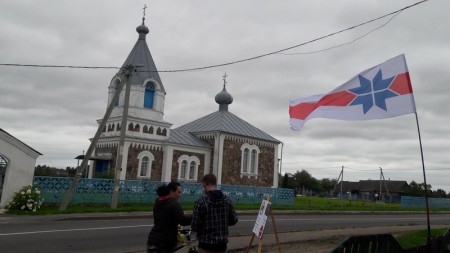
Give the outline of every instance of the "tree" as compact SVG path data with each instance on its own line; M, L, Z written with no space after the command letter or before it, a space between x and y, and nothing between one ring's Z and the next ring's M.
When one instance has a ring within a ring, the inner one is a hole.
M323 189L328 192L332 191L337 183L337 179L334 179L324 178L320 180L320 183Z
M294 174L294 178L296 182L296 186L299 187L304 187L305 189L309 189L315 191L322 191L323 189L321 185L317 179L311 176L311 174L307 171L303 169L301 170L303 171L298 171Z
M291 188L293 189L297 187L297 185L293 176L291 173L285 173L283 177L282 186L284 188Z
M35 167L34 176L56 176L56 173L55 168L52 168L46 165L38 165Z
M66 171L67 171L69 177L74 177L76 173L77 169L75 168L70 167L66 167Z
M447 194L445 190L441 189L436 189L438 190L434 191L433 190L432 197L441 198L446 198L447 196Z
M405 188L405 195L410 196L424 197L425 195L425 185L426 184L422 183L419 184L414 181L411 181L409 185ZM429 194L430 197L432 192L431 189L431 185L427 185L427 189Z

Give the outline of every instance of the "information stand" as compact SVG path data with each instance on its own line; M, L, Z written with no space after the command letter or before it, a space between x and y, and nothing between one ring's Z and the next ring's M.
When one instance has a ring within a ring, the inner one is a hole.
M281 251L279 239L276 225L274 216L272 210L271 206L270 197L265 198L267 199L263 199L261 204L255 224L253 229L253 233L249 244L247 248L246 253L248 253L252 245L255 236L258 236L259 240L258 247L258 253L262 253L263 237L265 228L269 214L271 218L274 231L277 244L278 252L281 253Z

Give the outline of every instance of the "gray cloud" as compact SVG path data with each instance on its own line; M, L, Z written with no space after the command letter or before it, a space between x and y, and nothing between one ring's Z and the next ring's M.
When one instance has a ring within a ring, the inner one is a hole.
M347 43L384 24L388 18L286 52L242 63L198 71L160 74L167 92L164 119L176 127L217 110L214 97L222 88L222 76L226 71L229 76L227 89L235 98L230 111L283 142L283 172L292 172L305 168L316 178L336 178L344 165L346 180L378 179L381 166L387 179L423 182L422 167L415 118L412 114L386 120L357 122L316 119L309 121L299 133L289 129L288 103L291 99L330 91L363 70L403 53L406 57L411 76L420 123L428 181L435 189L442 188L449 191L450 158L446 154L450 151L449 136L449 107L445 105L450 90L448 64L450 58L448 0L434 0L404 11L383 27L352 43L319 53L303 54ZM0 63L100 66L121 66L137 39L135 28L141 23L143 5L148 4L146 24L151 30L146 39L159 70L169 70L199 67L236 61L296 45L394 11L412 3L411 1L283 1L155 1L67 1L45 0L37 2L20 1L0 2ZM102 118L106 108L107 88L117 70L0 67L0 127L44 154L37 163L61 167L76 166L75 156L86 150L96 130L96 120Z

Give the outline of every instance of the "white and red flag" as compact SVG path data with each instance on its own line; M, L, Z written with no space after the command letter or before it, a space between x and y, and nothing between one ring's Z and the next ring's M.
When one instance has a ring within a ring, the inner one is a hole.
M386 62L368 69L360 73L345 83L330 92L326 94L315 95L290 101L289 111L290 117L290 125L293 130L300 130L307 121L314 118L326 118L344 120L367 120L388 118L416 112L415 104L409 74L404 55L403 54L386 61Z

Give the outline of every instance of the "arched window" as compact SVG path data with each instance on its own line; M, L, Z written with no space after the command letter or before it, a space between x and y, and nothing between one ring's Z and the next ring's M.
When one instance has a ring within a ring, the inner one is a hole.
M138 156L139 164L137 176L139 178L149 178L151 177L151 173L152 163L154 161L154 157L152 153L148 151L142 151Z
M0 169L6 169L8 163L6 158L4 157L0 154Z
M144 108L147 108L152 109L153 107L154 100L155 88L154 84L150 82L147 82L145 86L144 101Z
M196 163L195 161L191 161L190 163L189 174L189 178L187 179L191 180L195 179L195 173Z
M181 179L186 179L186 173L187 165L187 161L185 160L183 160L181 164L180 172L179 177Z
M8 167L8 162L7 158L3 156L0 153L0 190L2 189L4 182L6 171L7 165ZM1 195L0 193L0 197L1 199Z
M253 149L251 153L250 168L250 172L251 174L255 174L256 168L256 164L257 166L256 162L257 152L254 148L254 151Z
M246 173L248 172L248 168L249 154L249 149L247 148L245 148L243 152L243 157L242 168L242 172Z
M242 154L241 165L241 177L246 176L253 177L257 178L258 174L258 159L260 151L258 146L254 145L251 145L247 143L244 143L241 147Z
M195 156L181 155L178 160L179 166L178 180L183 181L197 181L198 173L198 168L200 164L200 160Z
M141 159L141 166L140 175L138 176L143 177L147 176L147 175L149 168L149 157L146 156Z

